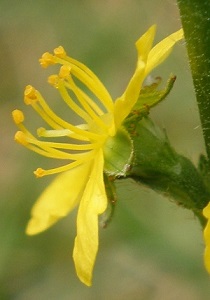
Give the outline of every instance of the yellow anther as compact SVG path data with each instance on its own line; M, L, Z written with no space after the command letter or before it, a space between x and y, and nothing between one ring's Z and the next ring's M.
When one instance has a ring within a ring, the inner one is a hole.
M45 128L41 127L37 129L37 135L38 137L42 137L46 130Z
M55 56L61 58L65 58L66 56L66 52L62 46L60 46L56 48L55 47L54 52Z
M17 142L24 146L28 145L27 138L26 140L26 135L21 131L17 131L15 135L15 138L14 138L16 142Z
M69 76L71 69L72 68L68 65L65 65L61 66L59 74L59 77L64 78L64 79Z
M35 88L30 85L27 85L24 92L24 100L25 104L29 105L38 100L37 97L37 93L35 89Z
M48 83L53 86L57 88L59 81L60 80L58 75L50 75L48 78Z
M48 66L56 63L55 60L54 56L48 52L45 52L39 60L41 66L45 68L49 67Z
M23 112L17 109L13 111L12 114L13 119L15 123L16 125L17 123L17 125L22 123L24 120L24 116Z
M43 177L45 175L45 171L41 168L37 168L37 170L33 172L37 178Z

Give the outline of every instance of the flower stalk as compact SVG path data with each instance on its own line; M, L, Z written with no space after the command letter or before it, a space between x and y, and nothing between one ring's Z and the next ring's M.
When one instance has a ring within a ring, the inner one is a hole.
M178 4L187 47L188 54L197 101L205 143L207 156L210 161L210 45L210 0L204 0L203 1L197 0L177 0Z

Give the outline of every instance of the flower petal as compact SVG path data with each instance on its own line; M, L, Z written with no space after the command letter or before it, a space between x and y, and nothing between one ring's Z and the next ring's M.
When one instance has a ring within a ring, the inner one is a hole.
M75 239L75 244L73 254L74 261L77 274L81 281L90 287L91 284L93 267L95 262L96 256L98 249L98 215L103 213L107 206L107 198L105 190L103 175L103 168L104 162L102 150L100 150L95 158L94 163L90 177L85 189L81 202L78 213L77 222L77 236Z
M47 229L60 219L67 215L77 204L82 194L90 172L91 161L90 163L83 164L67 172L62 173L58 176L55 179L44 191L36 202L32 209L32 216L27 226L26 231L27 235L31 235L39 233Z
M156 30L156 25L153 25L148 29L144 35L142 35L136 43L137 53L138 51L138 57L137 66L135 71L125 91L122 96L118 98L115 102L115 115L116 127L118 128L126 117L127 117L130 112L138 99L141 88L142 83L145 77L145 66L149 52L151 49L155 34Z
M203 209L203 215L208 219L210 219L210 201L207 206Z
M205 249L204 256L204 260L205 266L208 272L210 273L210 201L207 206L203 209L203 214L208 220L208 221L204 230L204 238L206 247Z
M153 25L138 39L136 43L136 47L138 52L138 58L146 62L150 51L151 50L155 35L156 31L156 25Z
M183 39L184 35L183 30L181 29L170 35L164 39L151 49L151 50L148 55L148 59L145 72L145 76L147 76L151 71L152 70L164 61L169 55L172 50L173 46L180 40Z
M137 66L137 67L125 91L122 96L117 99L116 98L114 111L115 113L115 120L116 128L119 128L122 123L127 116L128 116L132 109L138 99L144 77L145 65L143 61L139 60Z
M205 266L208 272L210 273L210 221L208 220L207 224L204 230L204 238L206 246L204 254L204 258Z

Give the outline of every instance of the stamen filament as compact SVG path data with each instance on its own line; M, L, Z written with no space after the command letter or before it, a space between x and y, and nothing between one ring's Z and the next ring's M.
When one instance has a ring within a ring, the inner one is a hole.
M85 100L83 97L83 93L81 93L81 91L75 84L72 78L69 75L68 80L68 82L69 84L66 83L66 86L73 91L77 98L81 104L85 109L87 112L96 123L101 127L106 130L107 129L107 125L103 122L101 118L97 116L95 112L93 110Z
M61 96L67 105L79 116L88 123L90 123L91 120L88 114L80 107L74 102L68 93L65 87L63 82L61 81L59 85L58 84L58 89L61 95Z
M37 135L40 137L69 137L76 140L75 135L72 131L68 129L54 130L46 130L46 129L42 127L37 129ZM79 124L81 125L76 125L76 127L84 130L88 130L88 128L89 128L87 124Z
M95 74L88 68L83 64L74 59L71 58L67 56L63 59L57 57L55 58L56 62L65 65L69 62L71 69L71 73L77 78L85 85L87 86L90 91L92 91L104 106L107 110L108 112L112 112L113 110L113 104L112 99L107 90Z
M43 98L39 92L37 96L39 101L40 102L38 102L41 106L45 114L42 113L42 111L37 111L46 122L47 122L45 118L46 114L48 116L56 123L61 126L57 129L65 128L70 130L76 134L79 134L73 138L85 141L92 139L96 140L98 139L98 135L91 132L85 131L65 121L61 118L59 117L52 111ZM35 107L34 105L33 103L33 107Z
M71 135L72 131L71 131L68 129L52 130L46 130L45 128L41 127L37 129L37 135L40 137L66 137Z
M70 150L77 150L82 151L95 149L100 145L99 143L81 144L74 144L64 143L50 142L40 141L36 139L27 139L30 144L33 144L38 146L44 149L51 148L49 149L54 148Z
M72 162L71 163L60 167L54 168L48 170L44 170L44 169L39 168L33 173L38 177L42 177L48 175L50 175L62 172L68 171L78 166L88 160L92 159L94 157L95 153L96 152L92 152L90 156L86 157L83 159Z
M99 116L103 115L104 112L100 108L90 97L81 90L80 89L82 96L83 94L83 97L85 100L90 106Z

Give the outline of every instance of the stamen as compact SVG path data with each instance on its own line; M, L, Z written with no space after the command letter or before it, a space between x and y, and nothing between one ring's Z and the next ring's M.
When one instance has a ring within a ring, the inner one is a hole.
M95 152L93 152L90 154L92 155L87 158L79 160L72 162L69 164L59 167L47 170L41 169L43 168L39 168L33 173L38 177L42 177L48 175L50 175L63 172L68 171L78 166L83 163L89 159L89 160L93 158L95 154Z
M59 76L57 75L50 75L48 78L48 83L56 88L58 88L59 78Z
M41 168L37 168L37 170L33 172L36 176L38 178L43 177L45 175L45 171Z
M27 141L28 145L27 143L28 148L31 147L29 144L37 146L39 148L33 148L33 150L37 152L39 151L40 153L40 149L45 151L44 155L50 157L55 157L63 159L76 160L81 159L83 156L89 154L86 151L93 150L94 146L95 145L95 149L99 144L81 144L83 145L74 144L62 143L50 142L40 141L36 139L32 139L28 138ZM55 148L69 150L85 151L86 152L80 153L70 153L58 150Z
M68 81L69 82L68 86L74 93L79 101L86 111L91 118L93 120L97 123L96 124L106 130L107 128L107 126L102 120L92 109L86 101L84 100L87 100L83 98L84 93L81 93L81 89L76 86L72 78L70 77L69 76Z
M57 62L64 65L68 62L72 68L71 71L74 76L80 80L83 84L87 86L89 90L93 92L93 94L97 97L107 110L108 111L112 112L113 110L113 102L111 97L107 90L102 83L94 73L86 66L78 61L67 56L66 55L65 59L66 60L57 58Z
M30 105L37 101L38 101L37 96L37 92L34 87L30 86L32 85L27 85L24 92L24 101L26 105Z
M61 66L59 74L60 77L65 79L66 78L70 75L71 68L70 65L64 65L62 66Z
M15 123L15 124L19 125L20 124L24 121L24 116L23 112L17 109L13 111L12 114L13 119Z
M70 136L72 132L73 131L68 130L68 129L52 130L46 130L45 128L41 127L37 129L37 135L40 137L61 137Z
M82 118L85 122L90 123L91 119L87 113L79 106L76 104L70 96L66 89L65 85L64 87L64 82L60 82L59 86L58 88L62 98L65 102L76 114Z
M28 144L28 142L25 134L21 131L17 131L14 138L15 140L15 141L24 146L27 146Z
M66 57L66 53L63 47L61 46L60 46L56 48L55 47L54 52L55 56L61 58L65 58Z
M52 65L56 63L53 55L48 52L45 52L39 60L41 66L45 68L46 68L50 65Z
M36 145L41 148L47 151L51 152L57 149L61 149L70 150L75 151L73 150L80 151L84 151L91 150L95 149L99 147L100 143L94 143L80 144L76 144L52 142L40 141L36 139L28 139L28 143L30 143ZM78 155L76 154L65 153L69 155L68 158L71 159L75 160L76 159Z
M71 130L75 134L74 137L75 139L79 139L85 141L90 140L88 139L98 140L99 136L97 134L87 131L85 131L67 122L61 118L56 115L50 108L45 101L39 92L37 90L37 96L39 100L39 104L41 105L42 109L42 110L38 109L34 104L33 107L49 125L48 121L49 117L56 125L56 123L61 127L55 129L59 129L63 128ZM52 126L52 128L56 128L54 127ZM48 118L48 119L46 118L47 116Z

